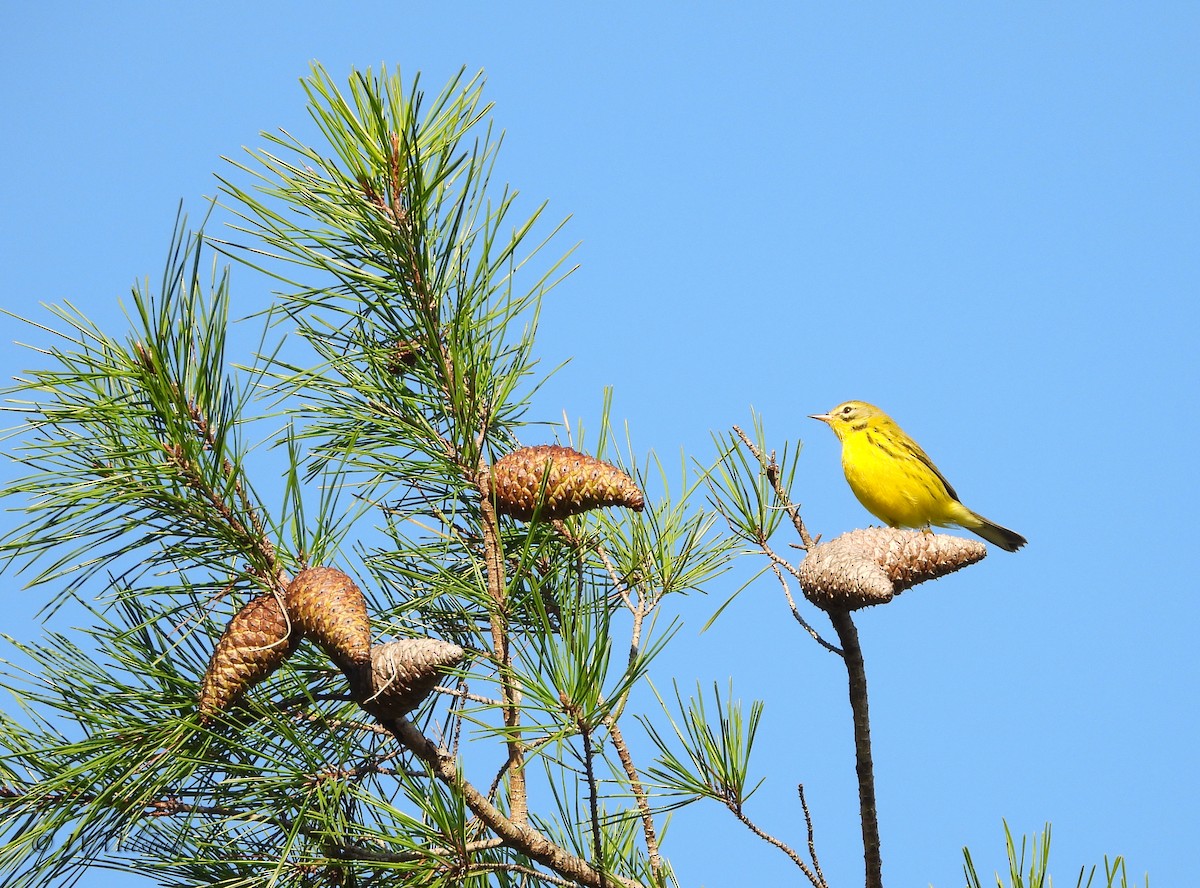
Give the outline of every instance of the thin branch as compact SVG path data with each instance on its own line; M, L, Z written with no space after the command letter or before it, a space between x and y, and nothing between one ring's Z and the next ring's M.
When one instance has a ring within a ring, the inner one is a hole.
M798 784L798 793L805 820L810 859L815 873L823 886L825 882L816 851L814 828L811 813L806 798L803 784Z
M419 849L399 852L387 852L350 844L329 844L325 849L330 856L340 860L356 860L389 863L402 863L428 860L432 857L453 858L503 847L503 841L496 838L467 842L453 847L427 846Z
M497 872L501 871L527 875L535 878L540 882L545 882L570 888L578 883L574 881L518 864L499 862L490 862L476 865L479 870L487 872Z
M545 746L562 738L556 734L552 734L527 743L523 747L524 751L532 755ZM510 762L506 759L499 769L490 786L487 795L489 800L494 798L510 766Z
M481 457L476 477L480 507L480 523L483 539L487 589L492 605L489 620L495 657L498 663L503 706L502 711L508 756L506 767L509 779L509 804L513 819L520 824L528 819L528 803L524 770L524 758L519 732L521 717L521 692L514 673L506 616L507 611L505 569L498 516L494 507L490 486L490 468Z
M617 570L602 542L597 539L591 547L601 561L613 584L614 588L620 596L626 607L636 615L639 610L643 597L640 592L637 592L638 604L634 603L631 594L631 589Z
M852 710L866 875L865 888L882 888L880 842L874 784L865 667L856 629L847 610L825 608L841 643L840 649L826 641L802 616L791 593L784 571L800 580L798 569L771 549L766 539L761 538L756 541L771 563L771 567L780 583L794 617L809 634L828 650L841 656L847 668L850 700ZM768 458L739 427L734 426L734 431L756 459L774 491L777 500L787 512L805 551L811 551L816 543L801 519L798 505L791 501L783 486L781 474L773 452ZM814 869L803 868L815 888L824 888L825 881L817 860L811 815L801 785L799 792L806 823L809 849ZM734 812L758 834L763 835L745 819L739 810ZM764 835L772 843L785 847ZM795 861L799 858L788 850Z
M272 824L284 832L290 831L296 826L291 820L276 816L266 816L260 809L189 803L176 796L168 795L161 798L139 803L141 809L140 816L147 818L164 818L178 815L218 817L226 821L245 817L252 818L255 822ZM80 806L85 813L87 807L100 799L101 795L73 792L43 794L33 805L35 810L48 810L53 807L67 805ZM0 798L16 800L28 800L32 793L0 784ZM113 806L123 805L123 799L105 796Z
M450 747L453 754L457 756L461 747L461 739L464 722L462 711L466 696L460 696L451 703L447 711L445 726L442 734L449 734L451 738ZM459 677L458 690L464 695L468 694L468 684L467 679L465 675Z
M397 739L430 767L435 777L454 790L477 817L511 848L567 878L588 888L606 888L610 883L602 873L586 861L570 853L524 822L509 816L495 807L490 801L462 776L456 759L425 736L407 718L391 719L387 725ZM627 888L641 888L640 884L632 880L608 876Z
M663 861L660 853L653 816L646 792L635 766L632 756L614 717L610 715L605 717L604 723L609 732L614 747L628 779L640 816L652 874L658 882L662 873Z
M222 462L222 470L226 477L234 482L234 491L243 509L248 516L257 537L265 539L266 535L263 523L254 504L247 493L241 479L235 478L236 470L227 457ZM207 449L215 453L218 446L218 440L211 423L197 404L193 400L189 405L191 417Z
M778 466L773 452L768 459L739 426L734 425L733 429L758 462L764 473L772 485L777 500L788 514L805 550L811 549L815 544L800 516L799 506L791 500L783 486ZM797 567L774 551L761 528L755 541L763 553L770 560L772 568L780 582L793 616L806 632L829 651L840 655L841 651L825 639L800 614L783 573L784 569L799 581L800 575Z
M732 428L762 467L775 492L778 499L784 506L805 549L811 548L815 543L814 539L810 536L801 518L798 505L792 503L783 488L778 465L773 451L769 459L762 453L741 428L736 425Z
M594 757L591 736L591 728L576 706L568 700L563 702L574 716L582 739L584 751L584 762L587 782L589 789L589 804L593 845L593 858L600 867L601 882L602 886L607 886L603 868L603 845L599 809L598 790L594 770Z
M764 831L745 815L740 805L730 799L726 802L727 806L737 818L752 832L760 838L779 849L792 860L808 879L815 888L828 888L823 878L819 878L800 856L797 852L785 843Z
M241 522L221 495L209 485L196 465L186 454L180 445L164 442L162 446L168 462L178 470L187 486L200 493L231 530L245 541L247 548L257 553L269 573L258 578L273 588L282 584L282 574L274 547L266 535L256 513L250 512L253 528L248 528ZM248 502L240 478L233 482L240 498ZM230 462L224 461L223 472L232 479L235 471ZM258 576L257 571L251 563L251 570Z
M635 661L640 650L640 640L645 619L653 608L654 604L648 604L646 596L638 589L629 585L617 569L602 542L598 539L584 541L573 535L563 521L555 521L554 525L567 542L581 552L585 546L594 552L600 560L622 602L632 615L631 637L628 663L632 665ZM624 701L617 703L617 712L623 709Z
M315 772L311 772L305 775L305 779L310 783L318 783L331 780L344 780L363 777L370 774L393 775L400 773L409 773L400 769L384 766L386 762L396 759L402 754L402 750L398 748L384 754L371 756L369 760L362 765L344 768L337 768L331 767Z
M807 622L801 614L791 593L790 588L778 565L772 564L772 568L780 582L793 616L800 625L820 644L828 650L840 656L843 654L842 650L833 645L822 637L812 625Z
M378 725L363 721L348 719L331 718L323 713L296 711L291 713L291 717L314 724L319 723L330 728L349 729L361 732L390 736L390 732ZM351 699L349 695L342 693L336 694L318 694L311 696L297 696L280 701L274 705L275 710L286 711L313 701L343 701Z
M849 611L830 609L828 613L841 642L849 680L849 695L852 710L863 839L866 875L865 882L866 888L882 888L880 839L873 773L866 677L864 662L856 628L851 619Z
M777 569L781 569L786 570L790 573L798 580L800 576L798 569L787 560L774 551L765 538L760 538L757 542L763 552Z
M489 706L497 706L501 705L500 701L469 692L464 689L449 688L442 686L437 686L432 689L431 693L436 693Z

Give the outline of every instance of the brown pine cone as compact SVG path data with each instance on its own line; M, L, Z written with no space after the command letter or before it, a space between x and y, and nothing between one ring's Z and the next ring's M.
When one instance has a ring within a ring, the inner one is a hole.
M202 721L207 721L218 711L228 708L255 684L267 677L294 652L301 638L299 628L290 625L287 617L274 595L269 594L251 600L231 620L216 647L202 681L199 696L199 709Z
M287 587L285 601L290 617L303 633L317 642L331 659L341 668L366 664L370 661L370 625L365 598L353 580L340 570L326 567L314 567L300 571Z
M940 577L979 561L986 556L986 547L982 542L945 534L936 534L925 531L887 528L873 528L852 531L813 548L799 566L801 588L807 598L819 607L850 610L890 601L894 596L919 583Z
M434 638L412 638L376 645L371 648L373 694L361 705L378 718L397 718L417 707L440 681L446 669L462 661L465 652L457 645Z
M619 505L641 512L644 505L643 493L626 473L609 464L560 445L539 445L519 449L504 456L492 468L492 487L498 509L501 513L525 520L532 519L538 504L538 496L545 479L544 500L541 505L540 517L549 520L566 517L601 507Z
M421 346L420 342L416 340L405 340L396 342L391 346L386 365L386 369L392 374L399 375L416 366Z

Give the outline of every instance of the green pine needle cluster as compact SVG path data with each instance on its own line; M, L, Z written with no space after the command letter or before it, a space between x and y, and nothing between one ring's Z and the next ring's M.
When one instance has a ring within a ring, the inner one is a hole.
M1007 884L999 873L994 875L996 888L1054 888L1049 866L1051 826L1048 822L1042 832L1035 834L1031 842L1023 835L1018 845L1008 825L1004 822L1005 846L1008 868ZM1125 859L1119 855L1110 861L1106 855L1103 865L1103 881L1098 881L1098 867L1081 867L1074 888L1137 888L1137 884L1129 882ZM985 882L978 874L970 849L963 847L965 888L985 888ZM1148 876L1143 886L1149 888Z
M671 881L658 808L621 726L653 700L647 676L678 625L662 604L705 585L727 567L730 548L695 497L700 481L685 466L679 486L656 459L629 448L616 460L653 494L642 513L601 511L550 523L503 519L489 500L488 467L505 452L559 436L582 449L583 430L553 429L527 415L542 380L534 344L542 300L569 272L570 249L546 255L563 228L492 180L499 146L479 79L455 78L433 97L388 70L355 72L343 87L317 66L303 84L324 145L274 133L219 177L232 234L221 239L178 219L161 282L134 287L126 332L105 332L71 305L51 308L52 322L30 321L35 368L4 393L8 455L24 469L2 492L25 520L0 542L0 559L45 601L46 634L39 642L10 638L0 674L6 713L0 717L0 883L21 886L67 884L94 865L140 873L164 885L549 885L664 885ZM278 595L297 571L309 565L337 566L357 577L368 598L374 639L431 636L460 644L468 660L408 719L373 719L359 706L345 678L311 642L211 724L196 717L196 692L218 638L243 603L265 593ZM235 323L234 275L211 264L214 252L277 290L270 304ZM613 448L607 395L596 455Z

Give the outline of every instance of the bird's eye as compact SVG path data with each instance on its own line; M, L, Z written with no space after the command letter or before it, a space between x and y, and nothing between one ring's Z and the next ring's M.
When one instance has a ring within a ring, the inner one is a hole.
M842 415L849 416L853 412L853 408L849 405L845 405L841 411Z

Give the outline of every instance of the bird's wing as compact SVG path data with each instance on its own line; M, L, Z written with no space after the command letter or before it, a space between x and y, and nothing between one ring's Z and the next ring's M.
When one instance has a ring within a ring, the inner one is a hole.
M935 476L941 481L950 497L956 501L960 501L956 492L952 486L929 457L918 444L909 437L903 444L910 450L911 454L932 471Z

